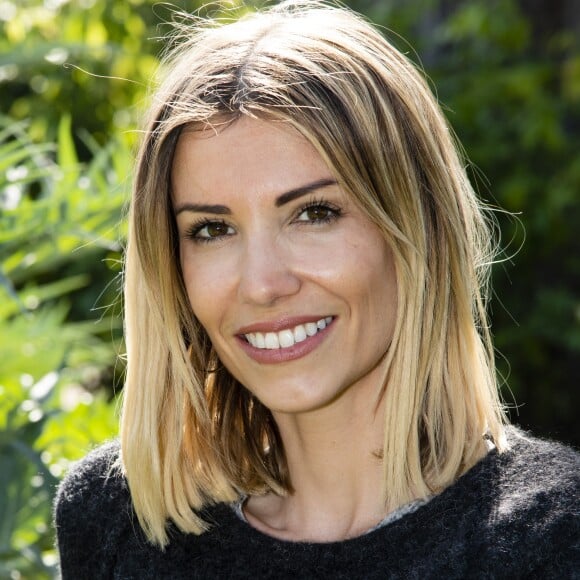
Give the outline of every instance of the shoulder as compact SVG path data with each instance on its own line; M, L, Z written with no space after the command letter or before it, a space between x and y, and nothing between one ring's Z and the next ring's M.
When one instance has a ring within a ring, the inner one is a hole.
M119 453L119 444L115 440L94 450L73 466L58 488L55 504L55 524L63 578L82 577L86 571L91 570L92 577L107 577L107 567L112 565L111 559L115 553L114 546L118 540L132 525L132 513L130 497L126 482L118 465Z
M502 494L504 498L509 498L525 504L527 500L550 498L554 508L560 507L578 512L578 493L580 486L580 454L572 448L557 442L539 439L511 426L508 431L508 439L509 449L498 457Z
M509 450L489 458L487 474L489 486L490 508L486 521L486 531L494 540L494 545L511 560L526 562L529 566L528 573L548 578L560 576L566 577L567 572L580 565L580 454L573 449L559 443L539 439L514 428L508 428Z
M118 463L120 450L118 441L111 441L95 449L82 459L74 464L59 486L56 497L55 514L59 525L59 518L64 518L64 523L69 523L66 519L70 510L82 508L82 512L75 512L75 519L82 518L91 511L100 511L118 507L119 503L128 499L128 489Z

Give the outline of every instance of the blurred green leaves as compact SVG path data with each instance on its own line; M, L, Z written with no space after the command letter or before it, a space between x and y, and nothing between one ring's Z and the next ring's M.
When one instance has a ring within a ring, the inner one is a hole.
M0 80L11 87L11 99L2 101L3 112L14 118L31 120L29 131L35 141L53 141L59 118L69 114L73 119L83 119L82 126L101 144L107 143L112 128L123 130L135 126L136 114L135 106L144 96L146 84L156 69L155 42L146 29L157 19L148 2L114 2L88 0L15 2L4 0L1 7L5 15L0 21ZM82 156L85 160L89 152L82 150Z
M492 318L496 345L505 358L498 357L498 365L521 408L512 410L513 419L534 431L580 444L580 432L574 411L580 403L577 377L580 351L580 239L577 234L580 224L580 71L579 63L580 42L571 22L554 23L551 12L539 10L530 17L515 0L476 1L467 3L457 3L446 19L438 23L431 41L425 41L438 56L429 71L450 120L476 169L472 174L484 199L518 215L519 222L499 215L503 243L512 245L504 249L504 256L513 258L497 266L494 273L495 298L492 304ZM485 183L477 179L479 170L487 177ZM510 403L512 395L506 390L506 399Z
M25 124L2 120L0 127L0 166L6 167L0 176L0 435L0 577L52 578L56 573L56 557L51 523L52 503L58 480L65 472L70 461L80 458L90 447L116 434L115 406L109 402L117 353L120 348L121 320L113 305L118 302L117 285L123 230L119 223L126 192L124 187L130 154L116 139L101 149L89 142L94 154L90 163L80 164L72 138L70 118L62 117L55 148L30 142ZM102 312L93 312L90 305L79 319L71 308L72 300L96 304L95 292L107 297ZM101 278L104 269L110 281Z

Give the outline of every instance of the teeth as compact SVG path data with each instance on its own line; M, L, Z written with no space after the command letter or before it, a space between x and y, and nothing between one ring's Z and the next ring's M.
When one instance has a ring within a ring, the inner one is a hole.
M304 341L307 337L307 333L305 327L302 325L298 325L300 326L295 327L293 334L294 336L294 340L296 343Z
M265 336L265 348L268 349L277 349L281 346L280 345L277 333L267 333Z
M278 333L279 343L281 348L286 348L291 346L295 343L293 331L291 330L284 330Z
M309 336L313 336L318 332L318 328L316 323L308 323L305 325L305 330L307 335Z
M307 338L315 335L319 330L323 330L326 326L332 322L333 318L329 316L314 323L307 323L303 325L298 325L292 329L286 329L276 333L272 332L264 333L259 332L246 334L245 337L252 346L259 349L275 349L292 347L295 344L303 341Z

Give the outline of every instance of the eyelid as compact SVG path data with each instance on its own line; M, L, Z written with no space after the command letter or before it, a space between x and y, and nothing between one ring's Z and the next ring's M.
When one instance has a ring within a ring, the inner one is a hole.
M322 225L333 221L343 216L344 212L341 206L326 199L321 197L314 197L302 203L294 212L291 222L301 225ZM202 230L207 227L213 225L218 225L223 226L228 230L235 230L235 228L223 218L219 217L200 217L186 227L182 237L186 240L199 244L216 242L235 234L227 233L215 236L203 236L199 235ZM328 216L318 219L307 219L303 220L299 219L304 212L310 209L319 207L328 210Z
M227 233L219 236L200 236L199 233L208 226L217 224L225 226L228 229L234 229L228 222L221 218L215 218L203 217L188 225L183 235L184 238L195 243L209 243L217 241L234 234Z
M298 220L299 216L305 211L312 208L320 207L328 209L333 214L326 219L331 219L340 217L344 214L342 208L338 205L323 198L317 197L319 198L314 198L306 202L298 208L294 215L293 221L298 222L302 222L309 223L308 220Z

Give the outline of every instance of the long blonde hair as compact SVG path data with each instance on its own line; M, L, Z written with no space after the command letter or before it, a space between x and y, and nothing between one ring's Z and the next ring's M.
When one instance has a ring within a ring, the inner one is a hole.
M302 133L313 144L343 187L382 231L394 254L398 285L398 321L389 354L389 379L383 390L385 410L384 483L386 506L393 509L415 497L439 492L454 481L482 457L482 436L489 432L501 452L503 416L497 393L492 349L485 310L485 297L493 250L487 220L468 181L453 138L434 97L417 69L363 18L346 9L321 2L287 2L223 26L195 21L181 33L179 46L166 61L167 78L155 93L138 160L131 210L125 275L126 334L128 365L121 430L122 460L138 519L151 542L165 546L169 519L185 532L202 533L206 527L198 511L209 503L235 500L240 494L289 491L291 484L278 431L270 412L234 379L217 358L208 337L190 308L179 269L177 232L170 204L170 174L175 146L182 128L234 122L243 115L286 122Z

